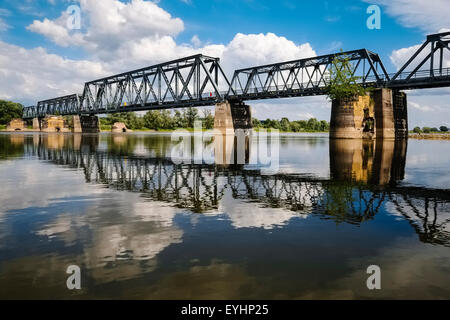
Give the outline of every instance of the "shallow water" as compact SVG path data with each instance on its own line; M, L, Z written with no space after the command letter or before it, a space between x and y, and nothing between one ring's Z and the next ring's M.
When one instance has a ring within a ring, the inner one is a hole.
M173 150L176 145L167 134L90 135L14 133L0 135L0 298L128 298L151 299L249 299L405 298L450 299L450 141L411 140L407 142L379 141L369 143L356 140L329 140L326 135L284 135L279 138L279 160L274 171L254 161L260 140L251 138L245 150L245 165L220 165L215 143L204 143L204 161L174 160ZM381 267L381 290L369 290L366 285L367 269L371 264ZM67 290L68 265L78 265L81 270L81 290Z

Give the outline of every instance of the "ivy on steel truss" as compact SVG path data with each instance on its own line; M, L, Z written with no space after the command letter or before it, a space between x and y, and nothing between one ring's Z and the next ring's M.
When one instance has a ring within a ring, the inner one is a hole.
M350 62L350 71L353 75L358 77L358 81L364 86L380 86L390 79L378 54L369 51L365 49L357 50L297 60L292 61L242 69L235 71L228 94L229 97L235 97L244 100L265 99L287 97L317 95L326 93L326 89L330 82L330 70L333 65L333 60L337 57L344 57L348 58Z

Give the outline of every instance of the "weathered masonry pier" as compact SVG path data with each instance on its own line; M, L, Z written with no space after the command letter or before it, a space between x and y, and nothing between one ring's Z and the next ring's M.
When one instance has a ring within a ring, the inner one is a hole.
M230 82L221 67L218 58L196 55L92 81L85 83L83 93L66 96L38 102L36 106L27 107L24 111L24 119L33 119L33 127L43 129L42 123L46 117L54 115L74 116L71 129L75 132L98 132L98 114L208 106L216 105L215 126L219 129L251 128L251 109L244 101L323 95L327 94L330 82L330 70L335 58L344 57L350 61L352 74L357 77L357 81L363 88L371 89L369 96L357 97L352 101L332 101L332 108L330 138L406 138L408 133L407 100L405 90L444 87L450 87L450 68L444 68L444 58L450 53L450 32L428 35L427 40L396 74L388 74L378 54L365 49L356 50L236 70ZM65 130L60 126L53 126L61 131Z
M385 88L373 90L368 96L361 96L352 101L333 101L332 106L330 126L330 138L367 138L371 139L378 138L390 139L397 138L407 138L408 132L406 94L398 91Z
M23 123L22 129L17 131L38 131L50 133L66 132L83 133L96 133L100 132L99 121L98 117L93 115L92 116L88 115L74 115L69 117L71 121L67 121L63 116L58 116L46 115L45 117L32 119L32 130L25 129L25 125Z

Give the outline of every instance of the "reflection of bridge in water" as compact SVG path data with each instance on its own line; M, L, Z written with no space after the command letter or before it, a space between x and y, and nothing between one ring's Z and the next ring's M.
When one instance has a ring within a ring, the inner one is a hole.
M199 164L175 164L167 158L173 145L169 139L160 143L158 147L151 150L150 155L141 156L135 151L141 144L131 136L108 136L106 142L100 141L99 136L63 135L37 135L32 136L33 142L25 143L25 153L56 164L83 170L86 182L104 184L111 188L141 193L143 197L156 201L166 202L197 212L204 212L217 210L226 193L230 192L233 198L252 203L261 207L286 209L300 215L315 214L338 223L343 222L359 224L372 219L381 209L402 217L410 223L423 242L450 245L450 218L446 213L450 212L450 191L398 185L404 177L406 152L406 141L330 140L330 167L331 179L313 177L304 175L279 173L272 175L263 175L260 170L242 165L223 166ZM125 139L122 150L120 142L112 139ZM155 145L154 140L149 145Z

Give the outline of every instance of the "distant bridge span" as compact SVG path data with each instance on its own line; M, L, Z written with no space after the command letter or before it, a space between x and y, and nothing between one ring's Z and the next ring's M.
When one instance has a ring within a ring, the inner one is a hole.
M396 74L388 74L378 54L364 49L338 53L236 70L230 82L220 65L220 59L201 55L196 55L92 81L85 83L83 93L39 101L37 105L24 108L24 119L39 118L54 114L63 115L99 114L213 105L228 100L240 101L321 95L326 94L330 78L330 70L334 57L347 56L352 63L352 73L359 77L359 81L364 87L387 88L398 90L450 87L450 68L444 65L444 54L450 51L450 32L428 35L427 40Z

